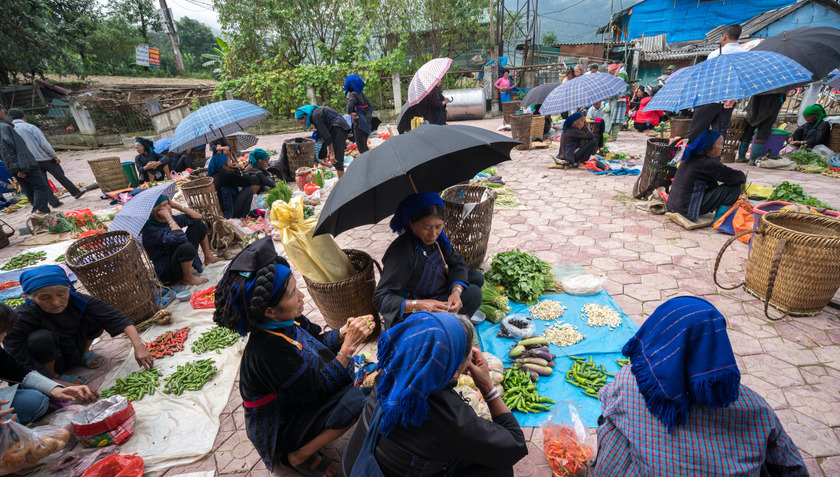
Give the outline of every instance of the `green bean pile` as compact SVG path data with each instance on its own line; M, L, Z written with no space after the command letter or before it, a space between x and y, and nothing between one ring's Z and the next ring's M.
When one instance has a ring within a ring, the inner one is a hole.
M215 365L215 361L211 359L205 359L178 366L176 372L164 379L164 386L162 391L166 394L170 394L181 395L184 390L195 391L199 390L214 377L218 370Z
M225 348L234 344L238 341L240 337L238 333L227 328L217 326L205 332L192 344L191 349L195 354L200 354L206 351L215 351L220 354L220 349Z
M548 411L551 405L555 402L549 398L541 396L537 390L537 385L531 381L531 377L529 373L518 368L510 368L505 372L502 384L505 390L503 398L503 402L512 410L516 410L525 413L538 413Z
M42 251L40 252L32 252L22 253L13 257L3 265L0 269L5 271L23 268L33 265L46 258L46 252Z
M160 371L155 369L130 373L126 378L118 378L115 385L104 390L100 393L103 398L107 398L116 395L121 395L133 401L140 401L146 394L153 395L161 377Z
M573 385L582 389L582 393L587 396L598 399L598 392L606 383L608 377L613 377L613 375L606 372L605 366L595 364L591 355L588 361L583 357L569 356L573 361L572 367L566 374L566 381Z

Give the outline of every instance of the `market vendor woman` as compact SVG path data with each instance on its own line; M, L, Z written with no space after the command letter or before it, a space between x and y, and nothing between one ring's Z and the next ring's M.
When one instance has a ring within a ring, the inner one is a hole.
M318 136L323 142L328 149L327 161L335 167L339 178L344 175L344 153L351 126L344 118L342 114L329 107L321 106L307 105L296 109L294 115L296 120L307 128L313 124L318 132Z
M267 237L254 243L240 253L231 263L216 288L214 321L219 325L250 336L242 356L240 375L240 390L245 411L246 433L268 469L272 471L278 462L291 467L305 476L334 476L337 471L337 462L321 454L320 449L343 435L361 414L366 398L360 388L354 387L353 354L374 328L372 316L351 318L339 329L326 332L303 316L303 293L297 289L297 283L285 259L277 255L271 238Z
M806 146L811 149L819 145L827 145L830 134L831 126L825 119L828 114L820 104L814 104L807 107L803 112L803 119L807 122L795 130L788 140L791 145L798 146Z
M204 253L204 264L208 265L222 260L213 254L209 246L208 231L200 213L171 201L163 194L157 200L149 218L141 230L141 241L153 264L157 275L163 284L199 285L207 282L207 279L195 277L190 270L194 267L200 272L202 268L202 262L198 255L199 247ZM184 213L176 215L171 214L173 209Z
M437 193L411 194L400 203L390 223L391 229L400 235L388 248L383 258L383 268L379 284L374 294L374 305L383 316L385 330L404 320L407 315L419 311L462 313L471 317L481 304L482 295L480 288L484 281L483 273L476 271L469 271L462 256L454 250L443 232L444 218L444 202Z
M142 182L159 181L168 180L170 173L170 157L156 153L154 150L152 141L148 139L140 137L136 137L135 149L138 154L135 159L135 164L139 178Z
M229 219L234 218L244 219L249 215L254 194L257 187L251 177L247 175L243 175L238 166L227 154L220 152L213 155L208 165L207 172L208 176L213 177L215 186L224 217Z
M75 367L83 365L91 370L105 364L106 358L90 350L93 341L106 331L113 337L125 332L134 349L134 358L140 366L150 370L154 365L154 361L129 318L110 304L88 295L76 292L63 269L56 265L47 265L23 272L20 282L27 299L24 304L16 308L19 320L9 331L3 342L4 347L20 364L37 371L47 377L68 384L86 384L86 379L66 374Z

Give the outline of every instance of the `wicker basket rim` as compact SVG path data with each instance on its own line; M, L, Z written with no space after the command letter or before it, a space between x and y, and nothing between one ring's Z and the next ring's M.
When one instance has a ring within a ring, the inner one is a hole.
M487 197L485 200L477 202L469 202L467 203L483 204L489 201L494 201L496 197L495 191L488 187L476 184L472 184L468 185L459 185L451 186L443 191L440 195L445 204L451 204L455 206L463 205L463 203L448 199L446 196L450 190L457 190L473 188L479 188L484 189L488 192Z
M106 161L110 162L115 159L121 164L120 157L118 156L111 156L109 157L97 158L86 161L90 164L91 163L105 162Z
M840 219L826 216L819 214L797 212L781 211L773 211L763 215L760 220L768 230L778 229L777 232L781 232L788 236L788 240L792 239L796 241L819 239L831 243L835 242L840 247ZM790 227L790 224L806 223L804 222L811 222L828 229L836 229L838 234L834 236L828 235L822 235L798 230ZM785 221L784 226L776 221Z
M342 280L334 282L318 282L311 280L304 276L307 286L324 287L333 287L351 283L367 272L367 270L373 267L373 260L371 256L364 251L353 249L342 249L351 261L354 259L350 256L354 256L361 261L361 265L352 276Z
M198 177L200 178L193 179L186 181L179 185L181 190L194 188L205 187L210 183L215 180L211 177Z
M104 238L122 236L127 236L128 239L116 251L109 255L109 257L121 251L127 247L132 243L132 235L127 231L121 230L117 230L88 236L78 239L72 244L68 248L65 254L65 260L68 266L77 267L86 267L92 264L108 258L100 259L92 262L80 263L76 261L77 256L79 257L88 255L88 253L78 254L74 253L81 249L81 247L90 243L103 240Z

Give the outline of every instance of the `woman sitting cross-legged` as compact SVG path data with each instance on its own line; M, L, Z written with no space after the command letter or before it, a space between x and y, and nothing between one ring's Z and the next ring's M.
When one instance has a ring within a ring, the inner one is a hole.
M273 470L278 462L291 467L305 476L335 476L338 463L320 454L320 449L343 435L358 418L364 406L366 397L360 389L353 386L353 354L374 329L373 316L351 317L341 329L324 332L303 315L303 293L297 289L297 283L285 259L277 255L271 237L266 237L247 247L231 263L216 288L214 321L219 325L250 336L242 356L240 375L240 390L245 410L246 433L268 469Z
M259 188L255 193L259 194L267 192L275 187L275 183L271 178L267 169L269 166L269 155L264 149L256 149L249 154L248 160L249 164L243 171L245 175L250 176L251 182Z
M199 247L204 253L204 264L208 265L223 260L214 255L209 247L208 229L199 213L169 200L168 196L160 195L157 200L149 218L141 231L141 241L153 264L157 275L163 284L183 284L188 286L206 283L207 279L194 276L191 271L194 266L198 272L202 272L202 262L198 254ZM171 214L173 209L184 213L176 215Z
M256 189L250 176L242 174L241 169L238 164L231 160L226 153L215 153L209 162L206 175L213 177L224 217L244 219L248 216L251 210L251 204Z
M575 169L579 164L584 163L596 152L598 145L598 141L589 127L583 114L578 111L567 118L563 125L563 130L560 143L560 149L555 159L555 163L562 164L566 163Z
M514 476L513 466L528 453L525 437L516 419L500 397L490 378L488 363L479 350L471 347L475 329L467 319L448 313L413 313L403 322L386 331L378 341L378 358L381 371L376 379L375 391L369 399L364 414L367 419L360 421L348 445L342 464L345 474L352 476L421 477L444 476ZM467 370L471 375L489 407L492 422L477 416L475 412L453 388L459 376ZM369 422L369 429L365 428L362 422Z

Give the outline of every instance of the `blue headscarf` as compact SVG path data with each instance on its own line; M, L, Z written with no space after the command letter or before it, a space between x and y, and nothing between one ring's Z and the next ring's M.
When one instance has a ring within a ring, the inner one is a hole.
M390 227L392 231L401 235L410 230L409 222L412 217L423 208L432 205L438 205L445 208L444 202L437 192L430 192L428 193L418 193L412 194L402 200L398 206L390 223ZM450 242L443 231L436 241L447 251L451 248Z
M250 164L255 167L259 167L258 162L262 160L266 160L269 158L269 154L265 150L258 148L251 152L248 159L249 163Z
M705 130L697 138L686 147L683 153L683 160L690 159L693 154L699 155L704 153L709 150L712 146L722 134L713 130Z
M314 110L319 107L315 105L306 105L296 109L294 115L296 119L305 118L306 128L309 128L311 124L311 115Z
M28 295L42 288L50 286L65 286L70 288L70 302L80 309L80 311L83 315L88 302L75 293L71 282L64 269L57 265L46 265L37 268L24 271L20 277L20 281L23 292Z
M245 289L244 298L240 294L240 285L234 286L230 292L229 298L240 315L241 319L237 321L237 330L241 336L245 336L244 327L244 320L248 312L248 308L253 296L254 289L258 274L251 272L239 273L244 276L247 274L248 278L244 283ZM276 263L271 297L275 297L281 290L282 285L291 272L289 268L279 263ZM290 320L283 322L270 322L262 323L258 326L262 328L271 329L284 327L292 325L294 320Z
M452 380L463 361L468 348L464 326L459 319L449 313L415 312L404 321L382 334L378 342L378 362L382 371L377 390L377 398L382 410L382 418L379 429L380 434L388 435L398 426L419 426L428 419L429 409L428 398L430 394L443 388Z
M574 122L583 117L583 114L579 112L576 112L572 114L564 121L563 128L564 133Z
M685 296L671 299L659 306L645 322L633 338L624 345L622 353L631 360L633 373L648 410L661 421L670 432L677 426L685 424L693 406L698 405L713 408L726 407L739 398L740 375L726 330L726 319L711 303L701 298Z
M207 172L208 176L212 176L222 168L228 161L228 156L222 153L218 153L213 155L207 168Z
M162 194L157 198L153 207L156 207L160 205L164 202L169 200L169 196L168 198L167 196Z
M362 78L359 75L354 74L346 76L344 87L345 95L346 97L350 92L354 92L362 94L365 86L366 86Z

